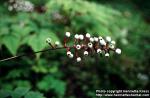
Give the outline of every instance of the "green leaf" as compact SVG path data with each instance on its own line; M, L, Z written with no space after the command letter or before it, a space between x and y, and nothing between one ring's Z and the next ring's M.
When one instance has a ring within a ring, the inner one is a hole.
M7 79L20 77L21 75L21 70L14 69L14 70L9 71L9 72L6 77Z
M12 94L12 98L19 98L23 96L28 92L30 88L23 87L19 87L17 88L16 88Z
M56 94L61 95L61 96L65 94L66 89L66 85L65 82L64 82L49 75L47 76L45 76L42 81L41 81L37 84L38 88L42 90L47 91L51 89L53 89L54 90Z
M0 98L5 98L9 96L10 96L11 92L10 90L0 90Z
M46 98L43 96L44 95L38 92L35 92L31 91L27 93L24 98Z
M31 86L30 81L24 80L16 80L18 81L14 81L13 84L14 85L18 87L22 87L31 88Z
M2 40L4 45L7 47L10 52L14 55L17 53L17 50L19 46L19 38L15 36L11 35L6 35L8 36L4 36Z
M28 43L30 47L31 46L34 51L38 51L44 49L47 45L46 41L45 43L46 38L50 37L53 41L59 41L59 39L55 33L51 33L49 30L41 29L43 30L39 31L40 32L29 37Z
M15 35L19 37L23 37L27 35L32 31L34 31L32 30L34 29L29 26L25 26L23 27L19 25L14 25L13 24L12 29Z

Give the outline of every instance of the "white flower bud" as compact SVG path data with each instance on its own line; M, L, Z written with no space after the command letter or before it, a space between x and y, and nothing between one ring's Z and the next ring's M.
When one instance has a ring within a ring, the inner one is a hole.
M47 38L46 41L47 43L51 43L51 38Z
M115 41L111 41L111 44L115 45L117 43Z
M97 53L102 53L102 50L101 49L97 49Z
M69 58L73 58L74 56L75 55L71 54L67 56L69 56Z
M106 39L107 42L111 42L111 37L109 36L107 36Z
M84 51L84 55L88 56L86 55L88 55L88 51Z
M121 49L118 48L114 51L118 54L121 54Z
M92 43L88 43L88 47L91 48L93 47L93 44Z
M81 45L76 45L76 49L79 50L81 49Z
M81 61L81 57L77 57L77 62L80 62Z
M88 33L86 33L86 37L89 38L90 38L90 34Z
M57 41L56 40L55 45L59 46L57 45L61 44Z
M84 39L84 36L83 35L79 35L79 39L82 40Z
M109 53L106 53L105 56L108 57L109 57Z
M76 38L74 39L79 39L79 35L77 34L76 33L74 37Z
M69 51L67 51L67 55L70 56L72 53Z
M96 37L94 37L94 41L97 42L98 42L98 38Z
M66 37L70 37L71 33L70 35L70 32L66 32L65 36L66 34Z

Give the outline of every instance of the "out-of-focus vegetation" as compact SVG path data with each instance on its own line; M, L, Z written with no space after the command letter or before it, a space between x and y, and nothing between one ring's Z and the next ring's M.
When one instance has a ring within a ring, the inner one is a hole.
M64 50L49 51L32 56L24 57L4 62L0 62L0 98L5 98L9 96L13 98L30 98L95 98L95 89L146 89L150 88L149 76L150 74L149 62L150 58L150 32L149 17L150 2L147 0L144 1L140 0L30 0L34 5L36 7L34 11L30 12L8 10L8 0L0 1L0 57L1 59L18 54L25 53L29 54L33 52L48 48L48 46L45 42L46 37L51 37L53 41L58 41L62 42L65 32L68 31L75 33L89 33L93 35L104 36L110 36L118 42L117 46L122 48L122 55L113 55L109 58L101 57L97 55L90 57L88 57L80 63L76 63L75 61L68 59Z

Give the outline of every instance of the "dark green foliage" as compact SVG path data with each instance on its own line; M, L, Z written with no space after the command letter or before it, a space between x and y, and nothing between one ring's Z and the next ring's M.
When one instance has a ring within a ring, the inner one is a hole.
M47 76L45 76L43 80L38 82L37 86L39 89L47 92L51 89L53 89L54 90L56 94L61 96L64 95L66 87L65 83L63 81L56 79L53 77L49 75Z
M23 98L21 97L26 98L46 98L43 96L44 95L38 92L29 91L29 88L21 87L19 87L17 88L16 89L12 91L8 90L0 90L0 98L9 98L7 97L16 98Z
M26 12L8 11L6 1L0 1L0 59L23 53L31 54L34 51L38 51L49 47L44 40L48 37L52 37L52 44L56 41L60 41L62 45L65 32L69 31L74 34L77 33L90 33L91 35L104 36L110 36L117 41L117 46L122 49L122 55L112 55L107 59L98 55L94 55L83 59L81 64L67 58L65 50L56 50L23 57L4 62L0 62L0 98L9 98L10 96L13 98L95 98L95 89L146 89L150 88L149 76L150 74L149 62L150 58L150 44L149 46L150 38L150 27L148 19L148 11L143 6L149 4L143 1L135 0L115 0L29 0L38 6L38 10L32 12ZM45 11L41 12L39 10L41 7L45 7Z

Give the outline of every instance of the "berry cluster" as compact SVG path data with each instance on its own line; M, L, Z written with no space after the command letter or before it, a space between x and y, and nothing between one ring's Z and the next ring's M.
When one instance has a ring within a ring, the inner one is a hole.
M9 11L16 10L14 11L19 11L32 12L34 10L34 6L30 1L24 0L9 0L8 3L9 4L8 9Z
M117 48L115 48L115 43L116 45L115 41L112 40L111 37L107 36L105 39L102 37L101 36L97 37L93 37L88 33L84 34L86 35L79 34L75 34L74 37L74 45L72 46L67 46L67 41L68 43L70 36L71 38L71 34L70 32L66 32L64 39L64 44L63 48L65 48L67 52L68 53L66 53L69 58L76 58L76 61L79 62L81 61L81 55L87 56L93 53L101 54L105 53L103 54L107 57L109 57L110 53L110 51L113 51L118 54L121 54L121 49ZM55 47L59 45L59 41L58 43L56 40L55 45L52 45L51 43L51 39L49 38L47 38L46 41L52 48L57 48ZM70 49L74 49L74 53L70 51L72 50ZM80 57L79 55L80 53Z

